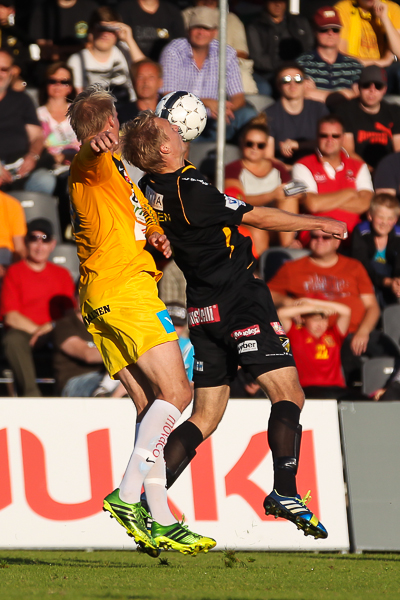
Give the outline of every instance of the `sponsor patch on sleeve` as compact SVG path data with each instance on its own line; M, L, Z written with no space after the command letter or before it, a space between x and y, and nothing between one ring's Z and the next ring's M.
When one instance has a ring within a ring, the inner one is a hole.
M256 341L252 340L248 340L242 342L238 344L237 349L238 347L238 353L241 354L247 352L257 351L258 349L258 345Z
M175 330L172 320L167 310L166 309L156 313L156 314L164 328L167 334L168 333L173 333Z
M246 203L241 200L239 200L230 196L224 195L225 199L225 205L226 207L231 209L232 210L237 210L240 206L244 206Z
M286 333L283 328L280 322L270 322L271 327L272 327L277 335L286 335Z

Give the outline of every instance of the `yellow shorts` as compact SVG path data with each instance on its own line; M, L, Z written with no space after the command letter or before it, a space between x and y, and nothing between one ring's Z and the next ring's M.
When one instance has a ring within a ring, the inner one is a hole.
M141 272L116 289L112 289L85 301L81 308L84 322L102 356L105 365L111 377L128 365L136 362L140 356L153 347L166 342L179 339L177 335L164 303L159 299L156 282L152 276L145 272Z

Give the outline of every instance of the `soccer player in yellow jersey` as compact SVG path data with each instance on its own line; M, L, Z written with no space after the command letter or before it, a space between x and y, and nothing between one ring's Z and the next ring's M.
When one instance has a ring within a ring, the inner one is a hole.
M176 549L184 553L196 554L215 546L215 541L192 532L175 520L167 505L164 447L175 423L191 400L191 394L174 328L165 306L158 297L156 282L161 276L151 256L144 248L146 240L168 257L172 251L153 211L138 188L129 179L119 152L119 125L113 96L98 85L92 85L76 97L68 111L70 122L82 146L72 162L69 181L73 226L80 263L80 300L83 319L101 354L111 377L121 380L135 404L140 425L137 429L134 449L120 486L105 498L104 507L150 555L157 556L160 547ZM146 527L147 513L139 499L143 483L153 520L150 533Z

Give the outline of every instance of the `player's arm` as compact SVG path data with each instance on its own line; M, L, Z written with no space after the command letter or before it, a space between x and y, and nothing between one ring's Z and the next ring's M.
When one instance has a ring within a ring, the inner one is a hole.
M93 347L91 343L84 340L77 336L71 336L64 341L60 346L60 350L72 358L78 359L88 364L102 364L103 360L97 347Z
M149 203L142 192L137 188L135 186L135 191L143 212L146 223L146 238L149 244L153 246L165 256L165 258L169 258L172 254L170 243L159 223L156 212Z
M253 210L244 214L241 223L253 226L257 228L272 231L303 231L322 230L323 232L332 234L336 238L343 239L347 238L347 228L346 223L325 217L306 215L301 215L274 208L266 207L255 207Z

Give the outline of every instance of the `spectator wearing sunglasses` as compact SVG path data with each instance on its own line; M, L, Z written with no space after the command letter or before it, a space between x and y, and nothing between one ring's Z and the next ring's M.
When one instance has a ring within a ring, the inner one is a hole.
M346 222L349 234L361 220L360 216L368 210L373 194L373 186L371 176L365 162L349 156L343 149L344 131L343 124L337 116L329 115L322 118L319 122L317 148L314 153L299 160L293 167L293 178L304 182L307 187L307 193L302 207L312 215L328 216ZM309 235L306 231L299 235L304 246L308 243Z
M256 117L242 130L239 141L241 153L241 159L233 162L226 166L225 173L225 189L228 194L237 196L237 191L240 191L241 199L254 206L273 206L295 213L299 213L299 195L287 197L284 192L284 184L290 182L290 175L281 162L266 157L266 151L269 135L268 127L266 121L266 115L263 113ZM270 232L246 226L251 235L256 256L260 256L270 245ZM292 241L294 234L290 232L281 232L275 237L275 241L284 246L288 246Z
M296 62L286 64L277 70L276 81L281 98L274 104L266 109L267 120L270 130L270 136L268 141L267 154L269 158L276 158L281 160L286 164L292 164L302 157L313 151L315 147L317 132L317 124L320 118L328 114L328 110L323 103L305 98L305 72Z
M295 305L300 298L311 298L343 303L351 309L349 332L342 346L342 360L347 387L360 378L361 356L373 357L382 356L398 356L398 351L391 340L382 332L375 329L380 315L380 311L371 280L364 266L357 260L338 253L340 241L331 235L318 230L311 232L309 247L311 252L309 256L285 263L268 283L276 307Z
M293 61L301 54L310 50L313 46L313 36L311 27L307 19L299 15L290 14L287 10L287 0L267 0L264 5L264 10L247 29L247 35L250 57L254 62L254 77L260 94L272 95L275 71L286 61Z
M313 21L316 43L315 49L308 53L302 54L297 60L298 64L303 67L307 78L305 82L306 90L306 98L326 102L330 94L337 92L350 99L359 94L354 85L358 80L362 70L362 65L358 60L345 55L339 51L340 33L342 26L339 15L333 7L326 6L321 8L314 14Z
M351 100L347 100L338 105L334 113L341 117L345 126L345 133L343 146L352 157L361 159L367 163L371 170L375 169L382 158L394 151L400 151L400 107L386 102L383 98L387 90L387 76L385 70L375 65L364 67L358 82L359 97Z
M4 352L13 372L18 395L32 397L42 396L36 382L34 354L48 343L55 321L64 316L66 310L74 307L74 282L67 270L50 262L49 258L56 244L51 223L46 219L33 219L28 223L26 240L27 254L26 259L10 266L4 278L1 294L0 312L6 329L3 339Z

